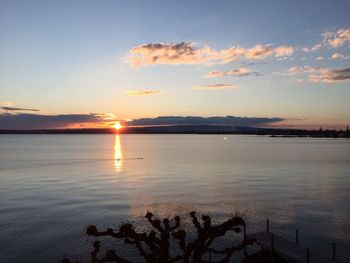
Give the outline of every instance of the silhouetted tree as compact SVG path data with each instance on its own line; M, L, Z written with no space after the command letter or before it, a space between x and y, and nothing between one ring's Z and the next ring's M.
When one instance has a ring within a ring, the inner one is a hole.
M153 228L153 231L138 233L132 224L123 224L117 232L112 229L108 229L104 231L99 231L95 225L90 225L87 229L86 233L90 236L97 237L106 236L124 240L125 244L133 244L146 263L186 262L184 263L194 262L198 263L213 262L229 262L234 252L242 250L246 253L245 247L254 243L255 239L247 239L244 232L242 240L237 244L219 250L211 247L215 239L224 236L227 232L232 231L239 234L245 227L245 221L239 216L234 216L219 225L212 225L211 218L207 215L203 215L200 221L193 210L190 215L196 234L190 242L188 237L186 231L180 228L180 224L181 220L179 216L174 216L174 223L171 224L168 218L163 219L162 222L158 219L154 219L153 213L148 212L145 216ZM102 263L107 262L126 263L133 262L118 255L115 250L108 250L105 254L100 256L101 246L99 241L93 242L93 250L91 253L91 263ZM171 237L178 245L179 249L175 252L170 252L170 243ZM73 263L68 259L64 259L61 263ZM212 254L217 259L217 261L212 261ZM74 262L79 263L79 261Z

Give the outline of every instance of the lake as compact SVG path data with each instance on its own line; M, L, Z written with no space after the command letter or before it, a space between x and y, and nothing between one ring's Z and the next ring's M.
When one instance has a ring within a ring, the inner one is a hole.
M259 136L217 135L0 135L0 224L1 228L0 243L0 262L15 263L60 262L64 255L73 258L84 258L84 254L89 253L92 239L85 235L85 227L90 224L96 224L101 227L116 227L121 222L139 222L148 210L160 216L184 215L193 210L211 214L218 222L236 212L242 213L248 224L248 232L264 230L266 218L270 219L271 230L293 240L296 228L300 231L300 243L311 248L311 254L323 250L331 251L331 242L337 242L340 256L350 258L350 139L274 138Z

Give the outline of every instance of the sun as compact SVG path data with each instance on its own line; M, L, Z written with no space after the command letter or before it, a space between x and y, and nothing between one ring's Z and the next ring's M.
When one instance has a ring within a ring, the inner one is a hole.
M118 131L123 128L123 126L119 121L115 123L114 126L113 126L116 131Z

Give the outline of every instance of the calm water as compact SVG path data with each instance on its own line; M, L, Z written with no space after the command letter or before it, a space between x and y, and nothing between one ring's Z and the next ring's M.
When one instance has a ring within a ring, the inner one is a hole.
M149 210L161 216L183 215L193 209L214 215L218 221L237 211L245 214L249 231L264 230L266 218L270 218L272 230L294 239L294 229L299 228L301 243L311 247L311 251L330 250L330 242L339 242L340 253L350 258L350 140L321 139L277 138L249 136L195 135L0 135L0 262L59 262L63 256L68 255L72 258L79 258L90 249L90 240L84 233L84 227L92 223L104 227L116 226L122 221L137 222Z

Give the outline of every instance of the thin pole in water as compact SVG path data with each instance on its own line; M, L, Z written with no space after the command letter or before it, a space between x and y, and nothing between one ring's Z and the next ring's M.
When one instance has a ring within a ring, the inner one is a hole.
M244 223L243 227L244 241L243 240L244 244L244 248L243 246L244 250L244 257L245 259L247 254L246 245L246 224Z
M244 235L244 239L246 239L246 224L244 223L243 227Z
M267 219L266 224L266 232L269 232L269 227L270 229L269 224L269 219Z
M274 250L274 235L275 234L271 233L271 241L270 239L271 243L271 249Z

